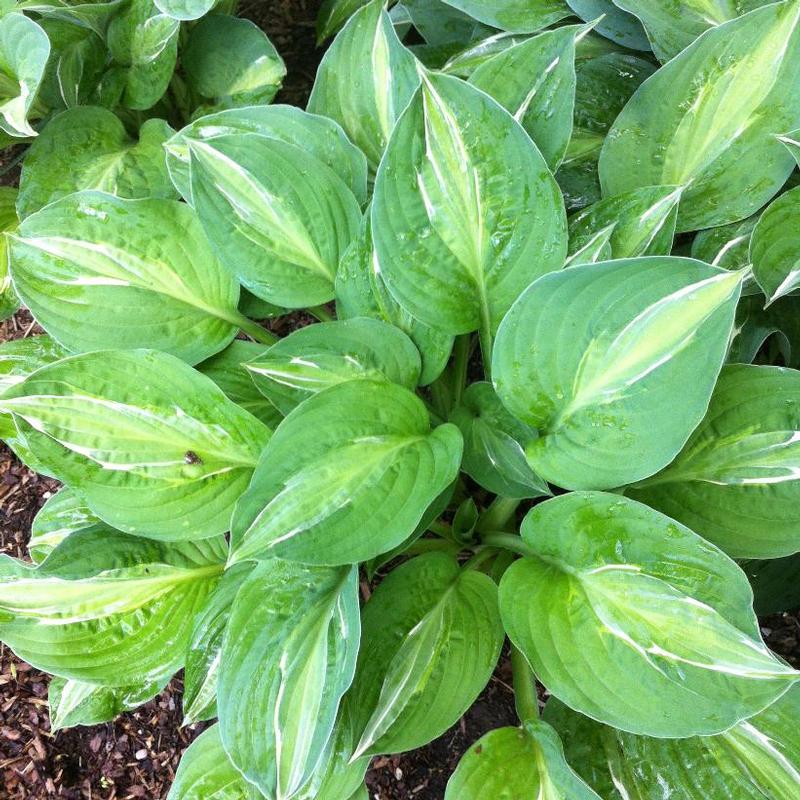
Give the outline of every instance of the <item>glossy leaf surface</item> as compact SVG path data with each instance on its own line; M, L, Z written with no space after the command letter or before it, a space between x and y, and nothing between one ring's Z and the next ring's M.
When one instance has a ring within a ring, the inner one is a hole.
M561 0L445 0L448 4L463 11L483 23L502 30L514 32L535 32L570 15L570 8Z
M75 490L68 487L63 487L46 501L33 520L28 547L29 552L34 563L40 563L67 537L80 531L97 530L107 527L88 507L82 496Z
M800 187L796 187L782 195L770 204L761 216L753 230L750 245L750 261L753 266L754 276L770 303L800 287Z

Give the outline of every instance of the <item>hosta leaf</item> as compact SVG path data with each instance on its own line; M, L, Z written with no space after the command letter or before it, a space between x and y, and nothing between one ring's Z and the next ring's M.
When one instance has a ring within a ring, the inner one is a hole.
M79 0L75 2L60 0L7 0L6 5L13 4L20 10L31 12L41 15L46 20L58 20L92 30L99 35L103 35L106 29L110 18L117 13L124 4L126 0Z
M799 167L800 165L800 129L787 134L778 136L779 141L785 146L794 158Z
M14 231L19 223L15 207L17 196L17 188L7 187L0 187L0 322L16 312L19 306L19 301L11 282L11 278L8 268L8 255L7 238L2 233ZM0 372L0 381L2 381L2 372Z
M482 64L472 73L469 82L495 99L518 121L534 141L551 169L555 170L563 158L572 133L575 87L575 39L588 31L585 25L563 27L540 34L502 52Z
M468 46L447 60L442 69L445 73L468 79L477 68L509 49L528 40L529 36L525 34L512 34L505 32L499 32Z
M770 350L779 354L781 364L785 364L793 368L800 368L800 305L800 298L796 295L791 295L778 299L767 308L763 308L763 297L760 295L743 298L737 309L736 335L733 339L728 359L729 363L752 363L762 352L766 356Z
M217 586L195 616L186 657L183 702L184 725L217 717L217 690L218 678L221 667L223 637L235 599L242 584L251 571L251 565L238 565L225 572Z
M278 342L246 366L259 390L285 415L306 399L330 386L354 379L385 380L415 390L420 375L420 357L412 341L399 329L382 321L365 318L312 324L296 331Z
M198 19L208 13L218 0L154 0L157 7L161 12L177 20L186 21Z
M251 292L267 301L288 307L303 307L327 302L333 298L333 282L339 259L358 229L361 213L357 199L338 175L299 146L255 134L234 134L205 141L190 140L192 197L204 230L224 263Z
M570 15L570 8L561 0L444 0L450 5L463 11L481 22L504 31L517 32L535 32Z
M497 608L497 587L487 575L474 570L461 571L454 557L441 553L432 553L415 558L392 571L375 591L363 611L363 638L355 680L347 701L354 715L355 730L361 732L356 754L394 753L417 748L437 737L458 720L488 682L499 656L503 635Z
M351 16L363 6L367 4L368 0L323 0L317 18L316 28L317 36L317 43L320 44L325 40L336 33L347 21Z
M657 57L663 62L672 58L683 50L708 29L733 19L747 12L767 4L771 0L681 0L675 3L665 2L661 0L615 0L616 4L639 18L643 24Z
M233 763L269 798L292 798L312 774L320 760L334 726L340 699L353 680L360 635L357 568L353 567L318 567L296 564L273 558L259 564L246 579L234 602L223 643L218 687L220 728L223 744Z
M123 687L100 686L95 684L56 677L51 678L48 691L50 726L52 732L80 725L88 726L110 721L126 711L132 710L154 698L166 686L166 677L148 684Z
M752 216L742 221L712 228L699 232L693 240L691 252L692 257L710 264L730 270L744 268L750 265L749 248L753 230L758 220L758 216Z
M48 36L37 23L20 13L12 12L0 17L0 61L2 65L3 80L0 89L0 130L9 137L22 138L36 136L36 131L30 124L28 117L34 105L38 89L43 77L50 50Z
M163 145L173 132L167 123L158 119L146 120L141 129L138 142L129 137L118 117L107 109L85 106L67 110L51 120L26 155L20 181L20 192L17 207L23 218L65 195L85 189L96 189L129 199L152 197L173 198L176 193L167 173Z
M800 286L800 187L796 187L780 196L767 207L753 230L750 245L750 261L753 267L754 276L770 303L796 289Z
M773 656L761 639L752 605L752 593L744 573L718 549L672 519L624 497L594 492L577 492L552 499L535 507L523 521L522 534L528 555L514 563L505 574L500 585L500 606L505 629L550 692L576 710L626 731L661 737L682 737L718 733L765 708L783 694L800 675Z
M180 22L161 12L153 0L130 0L129 4L110 21L106 38L110 54L119 67L123 85L122 103L130 109L147 110L161 99L168 87L176 65Z
M800 95L793 90L800 74L800 2L788 0L755 10L733 21L711 29L643 84L617 119L606 140L600 159L600 177L605 197L648 185L684 186L677 223L677 231L688 231L730 223L750 215L772 197L786 180L794 165L790 155L774 135L796 127L800 121Z
M666 790L673 797L683 800L721 800L729 798L739 800L789 800L796 797L800 780L800 738L796 721L800 712L800 690L794 688L762 713L716 736L671 740L632 735L603 725L574 712L554 699L546 706L545 717L562 734L567 756L582 776L607 800L663 800Z
M181 56L183 66L186 71L188 86L213 105L224 108L270 103L280 87L287 70L283 61L269 38L252 21L221 14L207 16L193 27Z
M473 42L494 32L491 28L478 22L475 18L451 5L444 0L404 0L403 6L416 30L425 41L426 45L433 54L444 51L449 55L454 47L462 48L465 44ZM414 48L418 54L420 48Z
M565 267L577 266L583 264L602 262L610 260L612 256L611 238L615 231L616 223L611 223L589 235L568 258L565 263Z
M91 510L112 526L128 532L160 539L198 539L228 530L234 502L247 485L261 451L270 436L269 429L225 397L213 382L172 357L157 351L104 351L65 359L41 369L0 396L0 409L12 412L38 457L59 477L79 487Z
M422 321L453 334L466 333L482 327L494 329L522 289L538 276L562 266L566 249L565 215L560 192L544 161L520 125L487 95L455 78L430 73L399 121L377 175L372 210L372 232L380 269L389 291L408 312Z
M600 200L576 214L569 220L569 255L573 256L592 242L600 232L610 229L608 238L611 254L608 260L650 255L667 255L671 252L681 190L674 187L654 186L633 190L624 194Z
M419 84L419 77L416 58L399 42L382 0L374 0L354 14L336 38L322 60L308 105L309 112L329 117L339 123L352 141L364 152L373 171L377 168L397 120L407 105Z
M123 348L154 347L194 364L221 350L235 335L241 322L236 307L239 291L234 277L222 269L206 241L197 218L185 204L159 199L123 200L101 192L81 192L60 199L25 220L10 241L11 274L20 297L44 328L70 351L87 351L116 347Z
M758 614L772 614L785 612L800 606L800 553L791 556L775 559L741 561L740 565L750 581L754 594L754 608Z
M540 430L540 437L529 444L526 453L532 468L546 480L566 488L610 488L650 476L673 460L704 415L727 348L742 277L686 258L649 257L577 266L539 279L520 297L501 325L495 345L492 372L499 397L515 417Z
M233 765L223 747L218 724L207 730L196 739L183 754L173 783L170 789L167 800L258 800L263 796L250 784Z
M217 112L200 118L178 132L167 144L167 163L173 182L186 201L191 203L190 163L189 140L207 141L216 137L242 133L254 133L283 142L297 145L330 168L345 182L361 205L367 200L367 168L365 155L349 141L339 125L330 119L305 112L298 108L286 105L270 106L254 106Z
M632 49L649 51L651 49L647 36L638 19L632 14L628 13L611 0L565 0L571 9L581 18L588 22L598 20L595 27L598 33L618 44Z
M419 382L422 386L432 383L444 370L453 347L453 337L415 319L398 304L386 287L372 242L370 216L368 211L363 220L359 233L343 256L338 269L335 284L337 313L340 319L348 319L356 317L368 317L380 319L402 330L414 342L421 356L422 366Z
M748 558L767 558L787 555L800 551L800 372L783 368L731 365L723 368L707 414L678 457L665 470L631 489L628 494L680 521L733 556Z
M456 409L451 419L460 429L464 438L464 455L462 469L479 484L491 492L507 497L535 497L551 494L547 484L531 470L525 457L524 448L529 442L537 437L537 431L516 419L505 409L489 383L479 382L468 387L463 397L462 405Z
M301 403L281 424L265 450L248 491L238 503L232 526L232 560L239 561L272 555L317 564L346 564L364 561L391 549L412 534L428 506L457 476L463 443L456 427L447 423L431 431L429 414L422 401L406 389L389 383L360 380L335 385Z
M28 547L29 552L34 563L40 563L65 539L73 533L86 530L98 530L106 527L99 518L88 508L82 496L75 490L68 487L63 487L46 501L33 520Z
M461 759L447 786L444 800L495 800L501 797L511 800L524 800L535 797L539 800L601 800L598 796L582 781L565 760L562 744L554 730L544 722L533 720L525 723L521 728L505 727L491 731L476 742Z
M35 667L66 678L109 686L123 687L165 681L182 666L194 614L222 575L225 540L215 539L197 543L165 544L109 530L78 532L62 542L38 569L4 556L0 563L0 637L18 656Z

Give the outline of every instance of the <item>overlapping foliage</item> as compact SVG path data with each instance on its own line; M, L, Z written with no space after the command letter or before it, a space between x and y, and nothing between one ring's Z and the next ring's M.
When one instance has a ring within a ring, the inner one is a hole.
M0 195L3 250L0 309L7 316L22 302L48 333L0 346L0 435L24 462L64 484L33 522L29 561L0 559L0 639L30 663L53 674L50 699L53 728L100 722L146 701L185 667L185 721L218 720L185 753L170 800L363 800L370 757L422 747L455 723L483 690L509 639L520 725L491 731L466 753L447 787L446 800L789 800L800 798L799 674L765 647L755 613L781 611L800 604L800 186L800 3L591 0L407 0L388 9L381 0L326 0L319 19L319 41L333 37L305 110L271 103L284 75L282 60L266 37L223 0L28 1L2 4L0 125L6 142L29 141L19 188ZM319 320L279 340L260 322L299 311ZM541 717L534 679L551 695Z

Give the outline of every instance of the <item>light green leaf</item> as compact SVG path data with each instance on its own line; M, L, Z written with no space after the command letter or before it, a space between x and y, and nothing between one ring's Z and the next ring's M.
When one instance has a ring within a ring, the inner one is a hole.
M800 187L796 187L780 196L767 207L753 230L750 245L750 260L755 278L770 303L796 289L800 286Z
M155 0L155 4L161 12L177 20L184 21L188 21L198 19L208 13L218 0Z
M710 264L730 270L741 269L750 265L749 250L752 232L759 218L754 215L742 221L701 231L696 235L692 243L691 253L692 257Z
M411 340L399 329L382 321L366 318L357 319L329 322L307 326L294 332L245 365L259 390L285 415L306 399L331 386L354 379L383 380L397 384L413 391L417 386L421 365L419 354Z
M582 19L588 22L597 21L595 28L598 33L618 44L636 50L650 51L651 47L646 34L637 17L622 10L616 3L609 0L565 0L571 9Z
M380 269L389 290L410 315L454 335L479 329L494 329L523 288L540 275L562 267L566 250L566 220L560 192L541 155L517 121L485 94L456 78L430 73L399 121L377 175L372 210L372 232Z
M67 678L106 686L123 687L166 681L183 663L194 615L222 574L226 543L221 537L196 543L167 544L133 537L114 530L77 532L62 542L38 569L4 556L0 561L0 638L21 658L41 670Z
M742 275L725 272L693 260L670 257L645 257L574 267L539 279L520 297L502 323L495 343L492 372L499 397L512 414L541 432L525 451L532 468L546 480L568 489L610 488L650 476L673 460L704 415L728 346Z
M204 141L190 140L192 198L204 230L224 263L252 293L270 302L292 308L321 304L334 298L333 282L340 257L358 230L361 214L357 199L338 175L299 146L254 134L235 134Z
M257 389L245 364L263 355L266 349L264 345L235 339L227 348L198 365L197 370L211 379L225 394L228 398L257 418L272 430L281 422L283 416L273 404Z
M113 347L124 348L148 347L163 350L193 364L223 349L235 336L242 319L236 310L238 287L234 277L222 268L209 247L195 214L184 204L160 199L124 200L98 191L68 195L27 218L10 240L11 273L19 295L43 327L69 350L82 352Z
M608 241L611 249L611 258L618 259L650 255L667 255L671 252L681 193L680 187L654 186L633 190L624 194L606 198L584 209L569 220L569 255L573 256L592 242L599 233L611 229Z
M481 22L504 31L517 32L535 32L570 15L570 8L561 0L444 0L450 5L463 11Z
M537 146L550 168L555 171L565 155L572 131L576 77L575 72L575 39L588 32L585 25L562 27L540 34L502 52L480 65L469 78L470 83L488 94L507 110L522 126Z
M800 129L799 129L790 133L777 136L778 140L785 146L792 155L799 166L800 166Z
M19 301L14 290L8 268L8 253L7 238L2 233L14 231L19 223L15 207L17 196L17 189L10 187L0 187L0 322L16 312L19 306ZM2 372L0 372L0 380L2 380Z
M744 573L727 556L687 528L648 507L617 495L577 491L537 505L522 522L522 537L528 554L510 567L500 583L500 606L505 630L551 693L578 711L626 731L661 737L681 737L718 733L764 709L787 691L800 675L772 655L760 637L757 619L752 609L752 593Z
M800 124L800 94L793 90L800 73L800 2L787 0L758 9L708 31L641 86L614 124L604 144L600 160L600 175L604 196L616 195L647 185L684 186L676 228L680 232L727 224L751 215L778 191L794 167L792 157L774 136Z
M398 304L386 287L372 242L370 216L369 210L362 221L361 229L340 261L335 283L337 315L341 319L350 319L356 317L369 317L379 319L400 329L415 343L422 360L422 368L419 381L422 386L429 385L442 373L450 356L453 344L453 337L415 319Z
M535 797L539 800L601 800L596 794L582 781L565 760L562 744L554 730L544 722L533 720L525 723L521 728L505 727L491 731L476 742L461 759L447 786L444 800L496 800L501 797L510 800L525 800Z
M40 136L36 139L25 157L20 182L20 192L17 206L20 214L24 218L57 199L76 191L95 189L130 199L151 197L170 198L178 196L168 176L162 144L174 133L167 123L158 119L146 120L142 127L137 141L129 137L118 117L110 111L97 107L82 106L65 111L50 121Z
M350 142L341 127L333 120L307 113L296 107L285 105L254 106L217 112L194 121L177 133L167 144L167 163L173 182L185 200L191 204L191 188L189 140L205 142L219 136L247 133L254 133L289 144L295 144L334 171L347 185L362 206L367 200L367 168L365 155Z
M6 4L16 5L17 9L35 13L41 15L46 20L57 20L89 29L101 36L105 33L110 18L117 13L124 4L126 0L69 0L65 2L61 0L6 0Z
M429 414L422 401L405 388L384 382L360 380L335 385L301 403L279 426L263 454L249 489L238 503L232 526L232 561L275 556L316 564L349 564L367 560L398 545L413 532L429 505L457 476L463 443L456 427L447 423L431 431Z
M261 795L237 770L231 762L223 747L218 724L207 730L191 744L182 757L173 783L166 800L257 800L261 800Z
M212 105L222 108L270 103L281 86L287 68L269 38L252 21L222 14L213 14L200 21L191 31L181 55L182 65L186 72L188 86Z
M269 429L225 397L213 382L172 357L158 351L105 351L69 358L42 368L0 397L0 410L13 413L36 455L62 480L79 487L92 511L110 525L130 533L165 540L200 539L229 529L233 505L248 483L260 453L270 436Z
M512 34L505 32L500 32L492 35L475 43L471 44L448 59L441 71L467 79L473 74L476 69L509 49L525 42L530 38L527 34Z
M764 558L784 556L800 551L800 372L778 367L731 365L723 368L707 414L674 462L660 473L630 489L628 495L670 515L735 557Z
M123 687L109 687L54 676L49 683L48 698L51 731L55 732L59 730L76 726L89 726L111 721L124 712L132 710L154 698L166 686L166 677L148 684Z
M663 2L663 0L614 0L617 5L639 18L643 24L657 57L663 62L667 61L680 53L708 29L738 17L745 13L767 4L771 0L681 0L677 2Z
M218 700L221 737L229 757L247 779L257 785L266 796L280 800L293 797L313 773L319 763L334 726L341 698L353 679L360 636L357 567L312 567L272 558L259 564L245 581L234 602L223 643L218 686Z
M800 738L797 721L800 710L800 690L794 688L762 713L716 736L671 740L637 736L602 725L572 711L553 698L546 707L545 717L559 732L564 740L567 757L583 777L607 800L663 800L666 790L673 797L683 800L715 800L725 798L740 800L795 800L800 784Z
M30 125L29 115L33 109L39 87L43 77L50 52L50 45L47 35L37 23L20 13L13 12L0 16L0 62L2 66L2 80L0 84L0 131L11 137L22 138L37 136L37 131Z
M566 261L565 267L577 266L583 264L602 262L612 259L612 250L611 239L616 227L616 222L613 222L591 234L587 238Z
M461 717L487 683L499 657L503 636L497 606L497 587L487 575L474 570L461 571L454 557L441 553L432 553L417 557L393 570L377 587L363 611L363 638L354 685L346 701L354 716L355 729L361 733L355 754L395 753L420 747L443 733Z
M110 53L121 73L123 85L122 104L132 109L145 110L150 108L161 99L168 87L176 65L180 22L161 12L153 0L130 0L129 4L109 22L106 40Z
M372 171L376 170L397 121L419 85L419 77L416 59L399 41L382 0L373 0L353 15L334 41L322 60L308 105L309 112L329 117L339 123L352 141L365 153Z
M41 563L61 542L74 533L86 530L98 530L107 528L100 519L88 507L82 496L75 490L68 487L63 487L46 501L33 520L28 547L29 552L34 563Z
M506 497L523 498L550 495L550 490L546 483L532 471L525 457L524 449L529 442L537 437L537 431L513 417L504 407L489 383L479 382L468 387L463 397L462 405L455 410L451 419L460 429L464 438L464 453L462 469L481 486L489 491Z

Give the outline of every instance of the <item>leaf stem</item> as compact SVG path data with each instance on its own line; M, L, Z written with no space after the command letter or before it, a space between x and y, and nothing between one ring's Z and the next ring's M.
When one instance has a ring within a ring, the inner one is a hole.
M416 555L426 553L443 551L446 552L452 552L455 556L459 551L461 547L450 540L440 539L419 539L411 544L403 551L402 555Z
M522 653L516 646L511 644L511 661L513 676L513 685L515 697L515 705L518 717L522 723L539 719L538 697L536 691L534 675L527 661Z
M472 348L472 337L470 333L456 338L454 349L454 358L452 378L452 386L453 406L456 407L460 405L463 394L467 381L467 372L469 360Z
M335 320L335 318L327 308L323 305L318 305L307 309L308 313L315 317L319 322L330 322Z
M476 569L487 560L495 555L496 555L496 549L492 547L481 547L464 563L463 568L464 570L471 569Z
M502 530L513 517L521 502L521 499L510 498L498 496L492 502L486 511L484 511L477 523L476 527L478 531Z
M242 314L237 313L234 321L240 328L243 331L260 343L270 345L276 343L279 338L262 327L257 323Z
M529 547L521 537L515 534L504 532L493 532L481 534L481 543L488 546L497 547L526 556L532 555Z

